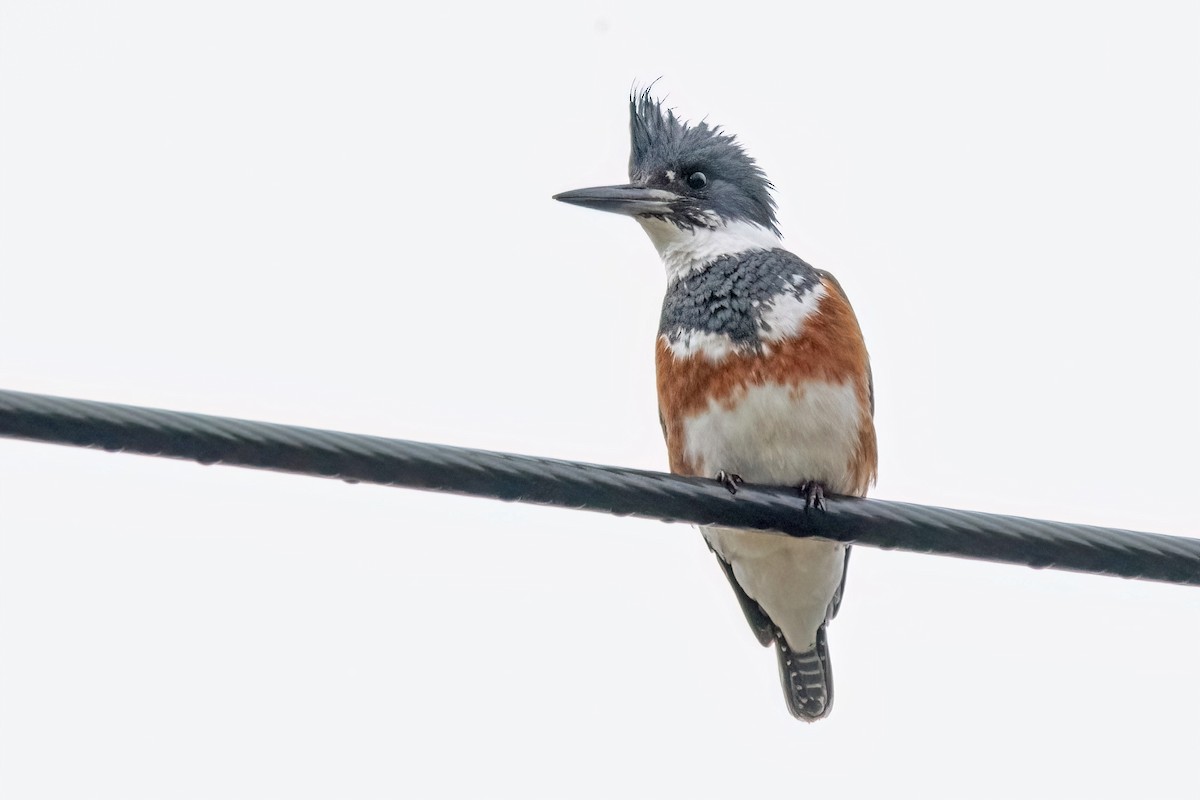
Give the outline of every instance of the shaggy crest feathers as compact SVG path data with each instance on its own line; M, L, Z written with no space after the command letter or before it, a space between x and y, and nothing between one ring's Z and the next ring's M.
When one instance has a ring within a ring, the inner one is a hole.
M664 109L661 101L655 100L647 89L630 96L631 150L629 164L629 177L632 182L653 186L664 185L667 171L685 177L693 172L703 171L711 183L706 190L708 204L725 219L746 219L778 234L775 203L771 195L772 185L763 171L733 135L723 133L719 126L709 126L705 121L692 125L679 119L671 109Z

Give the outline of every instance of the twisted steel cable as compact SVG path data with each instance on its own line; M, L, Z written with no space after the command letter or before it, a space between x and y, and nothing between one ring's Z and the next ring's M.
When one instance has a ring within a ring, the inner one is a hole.
M830 496L825 511L807 510L795 489L744 485L734 497L716 481L638 470L571 462L229 418L0 390L0 436L37 441L293 473L674 521L761 530L798 537L813 536L876 547L1200 586L1200 539L1187 538L876 500Z

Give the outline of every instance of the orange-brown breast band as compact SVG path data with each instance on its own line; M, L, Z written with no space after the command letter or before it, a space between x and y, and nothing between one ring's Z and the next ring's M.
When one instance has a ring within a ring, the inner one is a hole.
M817 311L806 319L798 336L765 343L766 352L732 351L715 362L702 352L677 357L671 350L666 337L660 336L657 343L656 362L658 400L672 473L697 475L697 468L684 457L683 427L687 419L708 409L711 402L730 409L748 387L767 384L798 385L810 380L832 383L852 381L863 412L859 442L851 464L856 494L863 494L874 479L877 466L876 438L870 408L869 364L867 350L856 318L840 287L826 277L821 278L827 294L820 300Z

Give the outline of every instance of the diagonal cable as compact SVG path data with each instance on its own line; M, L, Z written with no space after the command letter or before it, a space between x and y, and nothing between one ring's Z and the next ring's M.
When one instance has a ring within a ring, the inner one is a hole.
M20 439L269 470L690 523L754 529L801 537L814 536L877 547L1200 586L1200 539L1171 536L878 500L832 497L825 512L809 511L793 489L744 485L734 497L715 481L659 473L204 415L0 390L0 436Z

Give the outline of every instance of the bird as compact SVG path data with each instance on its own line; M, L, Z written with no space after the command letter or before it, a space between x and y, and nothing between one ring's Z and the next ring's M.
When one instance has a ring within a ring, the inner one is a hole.
M653 86L630 93L629 183L572 190L553 195L556 201L633 217L647 233L666 270L666 285L655 348L658 411L672 473L716 479L735 495L744 482L794 487L805 500L805 514L825 512L826 494L864 497L878 474L873 379L864 337L844 289L830 272L815 268L783 247L770 180L736 137L707 122L688 123L652 95ZM837 614L844 594L850 546L832 541L710 526L700 528L760 645L775 645L780 679L789 713L808 723L827 717L833 704L833 682L826 626Z

